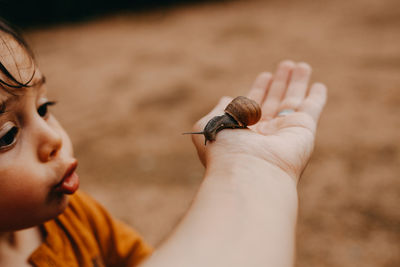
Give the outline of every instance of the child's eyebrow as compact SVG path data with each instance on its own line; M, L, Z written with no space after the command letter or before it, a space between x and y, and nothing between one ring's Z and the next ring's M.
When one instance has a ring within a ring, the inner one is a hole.
M18 98L17 94L12 96L5 99L0 100L0 115L2 115L7 112L6 109L9 103L17 100Z
M9 98L8 98L0 102L0 115L5 114L3 113L7 113L6 112L7 103L8 103L14 100L15 98L16 97L11 97Z
M4 114L5 112L6 106L4 102L1 102L0 105L0 114Z
M8 103L14 101L17 96L13 96L3 100L0 100L0 115L3 115L5 112L6 114L6 108ZM32 83L29 87L36 87L38 88L43 85L46 81L46 79L44 75L42 75L42 76Z
M32 86L36 86L40 87L41 85L45 84L46 80L45 76L43 74L40 78L32 83Z

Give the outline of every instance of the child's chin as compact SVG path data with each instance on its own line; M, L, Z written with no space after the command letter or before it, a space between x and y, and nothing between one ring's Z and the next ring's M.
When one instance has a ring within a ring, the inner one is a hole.
M64 212L68 205L69 201L69 195L64 194L60 193L57 193L53 195L52 194L51 198L48 203L52 210L52 218L48 218L50 219L53 219L59 215Z

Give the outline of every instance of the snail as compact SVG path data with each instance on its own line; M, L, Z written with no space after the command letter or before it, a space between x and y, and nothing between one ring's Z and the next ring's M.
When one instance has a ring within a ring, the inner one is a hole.
M256 124L260 120L261 116L261 109L258 103L246 97L242 96L238 96L229 103L224 110L225 114L220 116L216 116L211 119L206 125L202 132L189 132L183 134L203 134L205 137L205 146L208 141L214 141L218 132L222 130L227 128L232 129L242 128L247 128L247 126Z

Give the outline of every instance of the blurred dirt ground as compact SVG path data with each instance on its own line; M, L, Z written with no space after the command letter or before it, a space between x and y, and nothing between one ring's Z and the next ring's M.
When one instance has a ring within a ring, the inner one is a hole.
M29 31L27 36L35 51L41 68L47 78L51 97L60 102L53 110L72 137L80 166L81 188L90 193L108 208L112 214L134 226L151 244L156 245L162 241L187 210L201 182L203 171L189 137L180 134L191 129L191 125L213 107L221 96L245 94L257 74L265 70L273 70L282 58L309 62L314 68L314 80L326 83L330 87L329 100L319 127L315 153L299 185L300 205L297 250L297 266L376 266L391 267L400 266L400 133L400 2L395 0L279 1L262 1L249 0L189 6L138 14L122 14L91 21Z

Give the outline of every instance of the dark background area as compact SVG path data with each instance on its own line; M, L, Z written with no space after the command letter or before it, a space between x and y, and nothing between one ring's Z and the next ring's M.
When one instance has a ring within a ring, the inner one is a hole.
M29 28L63 22L79 21L90 20L97 16L102 15L119 12L140 12L157 9L164 9L179 5L184 5L197 3L198 4L212 2L220 2L228 0L137 0L118 0L108 1L102 0L98 1L82 0L43 0L39 1L25 0L0 0L0 16L5 19L14 24L24 28Z

